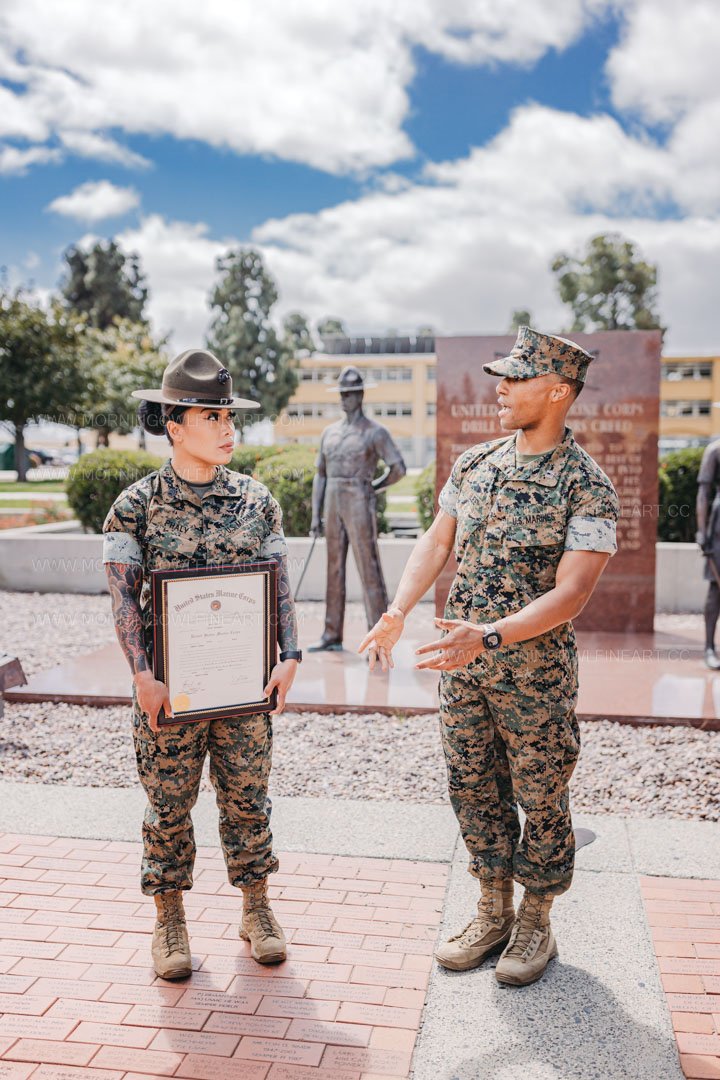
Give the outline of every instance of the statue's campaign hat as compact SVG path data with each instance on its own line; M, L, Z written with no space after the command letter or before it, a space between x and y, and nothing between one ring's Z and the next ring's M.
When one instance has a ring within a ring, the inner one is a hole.
M364 391L365 389L375 387L378 383L370 382L366 382L363 374L360 369L355 366L350 365L345 367L341 372L337 385L328 387L329 391L334 392L345 393L355 391Z
M229 372L210 351L199 349L189 349L175 357L164 369L161 389L134 390L131 395L142 400L175 405L207 407L214 406L236 409L260 409L260 403L249 399L234 397L232 391L232 379Z
M510 355L482 366L485 373L522 379L527 379L550 373L554 373L584 382L588 366L593 359L592 355L570 340L563 338L541 333L527 326L521 326L514 346Z

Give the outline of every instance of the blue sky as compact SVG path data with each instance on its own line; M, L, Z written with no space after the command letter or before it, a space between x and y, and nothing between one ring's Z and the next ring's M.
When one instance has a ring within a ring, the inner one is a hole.
M538 325L560 329L564 317L547 264L557 249L578 251L595 232L617 230L630 238L660 269L661 306L671 352L717 352L708 282L718 270L720 158L705 134L719 112L714 61L720 41L720 9L710 0L631 0L619 10L612 0L547 0L541 18L532 0L460 4L451 25L438 0L398 4L391 20L381 0L359 0L350 10L311 0L301 17L283 0L266 16L246 4L209 4L201 14L187 0L106 4L102 39L96 36L89 0L81 0L64 14L44 0L9 0L0 36L0 236L0 259L14 282L32 282L42 291L56 287L62 249L71 243L112 234L141 256L151 289L153 321L180 346L204 334L214 259L231 245L260 246L280 287L279 314L298 307L314 319L333 312L358 331L432 324L439 332L504 331L513 307L529 307ZM683 60L684 35L694 50Z

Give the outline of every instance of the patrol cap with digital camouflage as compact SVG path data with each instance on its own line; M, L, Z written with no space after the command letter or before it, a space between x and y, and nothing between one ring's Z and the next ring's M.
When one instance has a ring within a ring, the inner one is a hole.
M570 340L542 333L526 326L520 326L516 342L509 356L504 357L483 366L484 372L492 375L523 379L527 379L546 374L553 373L584 382L588 366L593 359L592 355Z

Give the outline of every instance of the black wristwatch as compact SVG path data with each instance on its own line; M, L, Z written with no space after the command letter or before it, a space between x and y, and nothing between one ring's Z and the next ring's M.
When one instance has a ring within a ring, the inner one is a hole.
M493 651L498 649L502 643L502 636L498 630L491 624L487 624L484 628L483 641L484 648L488 651Z
M301 650L288 650L280 652L279 657L280 661L283 662L289 659L295 660L300 664L302 661L303 655Z

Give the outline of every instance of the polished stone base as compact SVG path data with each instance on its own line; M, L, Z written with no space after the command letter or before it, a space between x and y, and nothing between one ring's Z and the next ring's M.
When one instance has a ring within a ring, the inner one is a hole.
M580 675L579 715L584 718L609 718L632 723L668 723L720 729L720 676L704 667L702 639L689 630L677 635L659 632L653 634L579 633ZM387 673L369 671L366 659L354 651L365 632L364 620L355 612L347 614L344 647L342 652L306 653L289 698L291 708L327 712L347 711L405 713L436 711L437 707L437 674L414 669L416 647L439 636L433 624L433 605L425 603L418 606L409 618L406 633L395 651L395 668ZM131 684L127 665L118 645L113 643L30 678L26 685L5 691L7 701L61 701L97 705L130 703ZM323 605L303 605L300 623L300 646L319 639L322 629Z

